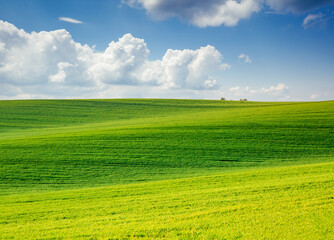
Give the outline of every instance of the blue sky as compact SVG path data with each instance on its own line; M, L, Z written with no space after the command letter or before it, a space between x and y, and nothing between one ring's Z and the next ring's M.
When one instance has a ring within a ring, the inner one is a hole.
M251 100L329 100L334 98L334 1L326 0L315 1L283 0L210 0L206 1L192 0L167 1L155 0L100 1L86 0L65 1L31 0L0 0L0 99L49 98L108 98L131 97L176 98L200 98L218 99L223 96L229 99L247 98ZM77 23L60 20L61 16L83 22ZM64 28L66 32L54 32ZM24 34L19 34L21 28Z

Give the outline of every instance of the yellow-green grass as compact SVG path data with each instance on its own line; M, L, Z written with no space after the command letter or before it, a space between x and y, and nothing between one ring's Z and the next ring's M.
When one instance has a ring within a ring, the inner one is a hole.
M159 238L180 239L333 239L333 217L334 101L322 102L302 102L288 103L185 100L119 99L115 100L56 100L0 101L0 239L127 239L131 238L154 239Z
M334 197L333 193L334 181L333 175L334 163L322 163L291 167L281 167L237 173L219 174L221 175L115 186L30 194L13 195L0 197L1 208L0 213L0 229L1 239L334 239Z

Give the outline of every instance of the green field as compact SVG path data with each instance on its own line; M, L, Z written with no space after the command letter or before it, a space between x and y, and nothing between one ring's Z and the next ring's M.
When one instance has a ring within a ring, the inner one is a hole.
M0 101L0 239L334 239L334 101L322 102L253 102L185 100L120 99L116 100L48 100Z

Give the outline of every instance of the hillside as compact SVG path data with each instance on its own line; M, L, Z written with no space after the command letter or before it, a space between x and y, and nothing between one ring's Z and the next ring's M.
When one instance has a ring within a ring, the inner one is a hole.
M333 156L333 136L334 102L304 103L245 103L224 101L158 100L36 100L32 101L0 101L0 119L1 183L5 192L39 189L95 186L152 180L167 179L239 170L252 167L264 167L326 161Z
M292 167L284 167L238 173L231 173L212 176L132 184L118 186L32 194L14 195L0 198L0 216L2 220L0 224L1 239L311 239L333 239L334 235L333 229L334 219L333 179L334 163L326 163Z
M234 239L238 238L253 239L267 238L304 239L329 239L333 234L331 227L333 220L333 198L330 193L334 186L333 162L334 158L334 101L322 102L255 102L184 100L121 99L117 100L50 100L0 101L0 202L3 207L0 213L0 231L4 234L2 239L65 239L84 238L99 239L158 238L179 239Z

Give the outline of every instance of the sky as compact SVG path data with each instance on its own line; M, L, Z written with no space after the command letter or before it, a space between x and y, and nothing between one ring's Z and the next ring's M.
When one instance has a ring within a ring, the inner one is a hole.
M334 0L138 0L0 0L0 99L50 99L105 98L160 98L217 99L223 98L237 100L246 98L255 101L317 101L334 99Z

